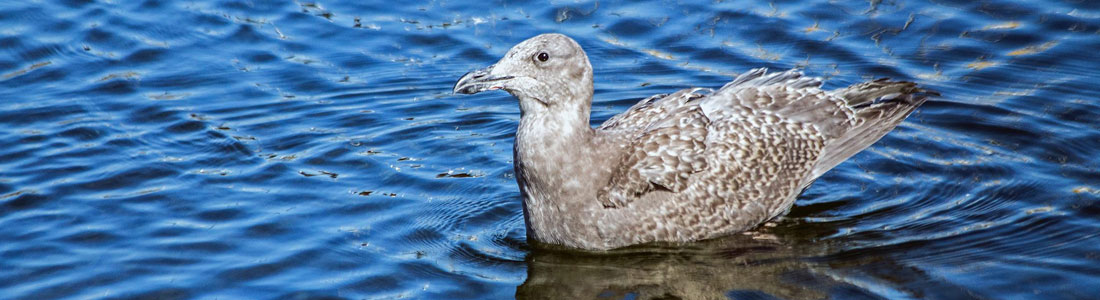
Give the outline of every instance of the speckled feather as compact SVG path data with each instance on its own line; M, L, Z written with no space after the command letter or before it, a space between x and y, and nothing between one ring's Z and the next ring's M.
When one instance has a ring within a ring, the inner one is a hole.
M909 82L878 80L833 91L821 90L821 78L807 77L797 70L772 73L757 68L738 76L717 90L695 88L649 97L594 129L586 125L592 98L591 67L583 50L570 38L556 34L539 35L514 47L499 63L476 75L492 79L492 84L518 97L523 112L515 144L516 178L522 192L529 237L542 242L586 249L607 249L648 242L689 242L748 230L789 210L798 194L824 172L878 140L896 126L930 94ZM469 91L478 82L468 74L457 83L454 91ZM546 52L559 61L555 65L528 58Z

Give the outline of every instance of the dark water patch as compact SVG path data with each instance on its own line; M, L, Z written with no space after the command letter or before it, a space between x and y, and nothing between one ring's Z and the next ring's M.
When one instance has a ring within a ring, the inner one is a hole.
M12 149L11 152L7 152L0 155L0 162L19 162L24 159L31 158L36 154L40 152L38 149L25 149L14 151L12 151L16 149Z
M149 291L130 294L125 294L125 297L131 297L135 299L185 299L192 298L193 295L189 289L179 287L175 288L159 288Z
M292 152L296 149L308 148L310 144L318 140L324 139L327 134L319 132L298 132L290 135L281 137L276 143L267 145L267 150L281 152Z
M278 222L272 222L270 223L264 223L251 226L247 228L246 232L248 236L255 237L269 237L283 235L288 233L292 231L292 229L288 228L284 225Z
M29 105L22 107L17 106L6 109L0 116L1 121L11 126L25 126L30 124L56 122L62 121L61 119L83 114L88 112L84 106L76 104L59 104L42 103L34 106Z
M206 123L192 120L183 120L168 126L165 130L170 133L183 134L190 133L203 130L208 129L208 125ZM225 136L217 136L217 138L222 138Z
M162 60L165 55L166 57L167 50L162 48L154 48L150 49L148 48L135 51L128 56L123 59L126 63L134 64L138 64L145 63Z
M250 62L255 63L265 63L277 61L279 57L269 52L263 51L256 51L245 55L246 59Z
M44 264L33 270L26 271L10 278L4 278L3 283L0 283L0 287L10 287L13 283L17 283L23 280L38 280L63 273L73 269L72 264L62 263L55 264ZM44 250L53 250L51 249L24 249L27 251L42 251L41 253L49 253L53 251L43 251ZM5 256L8 257L16 257L14 256Z
M3 201L4 211L9 212L35 208L49 202L50 199L42 195L31 192L19 192L7 195Z
M7 37L0 37L0 46L4 49L21 49L26 47L23 39L18 38L11 36ZM14 69L17 65L17 60L11 60L3 59L4 64L3 68L7 70ZM5 79L16 76L16 73L5 73Z
M178 175L178 171L168 166L158 166L154 165L130 169L114 174L104 176L90 181L84 182L79 184L81 188L90 191L106 191L118 189L118 188L132 185L136 182L143 182Z
M171 226L164 228L158 228L146 234L149 236L154 237L168 238L184 236L193 232L194 230L193 228L189 228L178 226Z
M108 141L102 144L107 147L122 148L139 147L137 146L142 145L137 141L133 139L126 137L128 138L115 138Z
M90 245L96 244L101 245L113 242L122 237L114 235L113 233L101 231L84 231L64 237L61 241L68 243Z
M240 218L245 213L239 209L228 208L226 209L222 209L203 211L197 215L198 219L209 222L228 221Z
M60 54L66 52L66 48L60 45L46 45L23 50L18 55L19 59L23 61L42 61Z
M132 94L136 92L138 83L135 81L123 79L109 79L109 80L97 85L90 90L97 93L119 95Z
M210 254L217 254L236 249L232 244L220 241L191 241L189 242L177 241L169 244L157 245L159 249L176 253L192 253L197 255Z
M341 286L345 290L363 291L376 290L388 290L393 291L408 290L401 285L402 279L394 276L380 275L372 275L370 276L361 278L353 282L348 283Z
M238 24L235 31L226 37L225 41L227 44L242 43L258 44L275 42L270 37L258 31L257 26L249 24Z
M263 278L280 272L289 267L286 263L266 263L264 264L260 264L234 268L231 268L217 275L223 282L246 282Z
M1091 217L1100 216L1100 202L1090 201L1084 201L1084 204L1076 205L1072 211L1077 213L1086 217ZM1091 193L1094 195L1091 197L1086 196L1082 198L1093 200L1099 198L1098 194L1100 193L1090 188L1078 188L1073 192L1078 194L1087 193Z
M81 41L98 49L109 49L114 50L123 49L129 47L138 47L137 43L127 38L121 36L105 28L99 27L92 27L85 30Z
M652 23L648 21L634 18L626 18L618 21L608 26L607 31L611 34L622 37L635 37L646 34L651 33L656 26Z

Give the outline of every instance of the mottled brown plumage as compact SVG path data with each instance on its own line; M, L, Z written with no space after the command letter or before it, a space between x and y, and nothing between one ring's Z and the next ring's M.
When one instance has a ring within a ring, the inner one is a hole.
M688 242L747 230L789 210L797 195L817 177L885 135L926 99L927 92L908 82L878 80L832 91L822 91L820 78L806 77L796 70L774 73L759 68L745 73L718 89L693 88L647 98L593 130L587 123L592 99L592 72L586 54L574 40L559 34L542 34L516 45L495 65L462 76L453 91L469 94L502 88L518 98L522 114L514 148L516 176L523 197L528 236L542 242L587 249L607 249L648 242Z

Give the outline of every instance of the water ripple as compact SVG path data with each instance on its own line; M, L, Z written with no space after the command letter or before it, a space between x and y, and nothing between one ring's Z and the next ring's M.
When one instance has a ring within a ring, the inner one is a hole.
M609 297L634 298L1087 298L1099 293L1098 247L1100 124L1098 77L1100 8L1093 2L831 2L827 1L667 3L609 1L529 4L440 2L400 5L378 2L269 2L215 1L56 1L0 3L0 155L0 294L15 298L586 298ZM520 113L514 99L504 93L452 98L453 80L470 70L493 63L518 41L542 32L568 33L584 46L595 68L596 92L592 121L596 125L644 97L690 86L719 87L733 75L753 67L798 68L827 79L829 89L884 76L918 82L945 95L927 103L886 138L816 181L785 217L749 233L688 245L648 245L607 253L584 253L528 243L512 166L512 142Z

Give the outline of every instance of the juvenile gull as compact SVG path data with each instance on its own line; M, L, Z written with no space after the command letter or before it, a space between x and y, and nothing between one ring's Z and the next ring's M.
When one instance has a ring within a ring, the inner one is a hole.
M931 94L912 83L881 79L835 90L821 90L821 78L805 77L797 70L770 73L765 69L755 69L738 76L717 90L694 88L648 97L594 129L588 126L593 93L593 70L583 49L572 39L562 34L543 34L519 43L494 65L467 73L454 85L454 93L473 94L488 90L503 90L518 98L522 113L514 144L514 169L522 197L528 237L541 242L585 249L602 250L649 242L689 242L748 230L787 211L801 191L822 174L884 136Z

